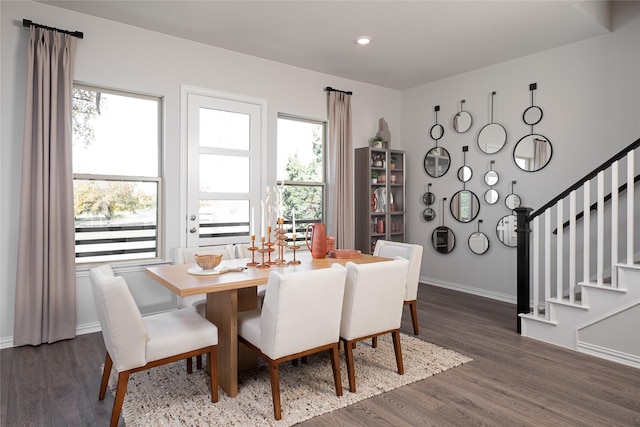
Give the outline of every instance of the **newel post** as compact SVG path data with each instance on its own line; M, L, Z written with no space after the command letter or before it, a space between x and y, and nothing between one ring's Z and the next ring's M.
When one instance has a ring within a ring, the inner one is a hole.
M517 216L516 235L517 233L517 333L521 334L521 322L520 313L529 313L530 309L530 235L531 231L530 227L529 216L533 209L526 207L519 207L515 209Z

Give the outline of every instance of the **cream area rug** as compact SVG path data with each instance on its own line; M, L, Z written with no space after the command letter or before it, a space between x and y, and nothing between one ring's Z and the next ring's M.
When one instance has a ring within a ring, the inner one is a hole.
M359 342L354 352L357 393L349 392L344 353L340 351L343 397L336 396L330 360L327 351L308 357L307 363L294 366L289 362L280 365L280 381L282 412L282 420L274 420L269 376L265 364L260 364L256 369L239 374L239 396L230 399L220 388L218 403L211 402L207 376L204 370L197 371L194 363L194 374L187 375L184 361L155 368L131 375L122 411L126 426L290 426L413 382L418 381L471 361L470 358L401 333L401 341L405 375L398 375L390 333L378 339L378 348L372 349L370 340ZM114 396L117 380L117 374L112 370L109 386Z

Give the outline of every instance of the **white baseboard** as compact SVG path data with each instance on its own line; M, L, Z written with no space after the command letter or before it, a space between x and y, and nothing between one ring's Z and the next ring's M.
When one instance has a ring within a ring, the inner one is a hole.
M622 364L636 368L640 368L640 356L625 353L591 344L578 341L576 345L576 350L580 352L584 353L614 362Z
M459 284L421 276L420 279L420 283L422 283L436 286L475 295L513 304L517 304L517 297L511 295L490 291L487 290Z

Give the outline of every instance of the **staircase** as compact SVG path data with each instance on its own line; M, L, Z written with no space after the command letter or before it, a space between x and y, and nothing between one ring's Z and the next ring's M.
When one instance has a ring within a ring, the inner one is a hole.
M635 194L638 178L634 176L634 170L640 169L636 163L636 151L640 151L640 138L536 211L526 207L517 208L518 264L518 332L525 336L635 367L640 369L640 265L632 261L639 258L635 242L640 241L636 224L640 224L640 209ZM582 206L582 212L578 213L578 206Z

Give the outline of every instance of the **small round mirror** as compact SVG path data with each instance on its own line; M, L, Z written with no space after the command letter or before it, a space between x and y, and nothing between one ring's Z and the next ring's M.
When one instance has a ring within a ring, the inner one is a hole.
M520 139L514 148L513 155L514 160L517 166L524 171L535 172L545 167L549 162L552 156L552 146L549 140L541 134L529 134Z
M450 165L450 156L447 150L441 147L435 147L430 149L426 155L424 161L424 169L428 175L435 178L440 177L447 173L449 169Z
M504 244L509 247L517 247L517 236L516 231L517 223L517 219L516 215L506 215L499 220L496 229L497 235L499 240Z
M505 204L508 209L513 210L521 206L521 200L519 196L513 193L508 195L505 199Z
M423 194L423 203L428 206L432 205L435 201L435 197L434 193L430 192L427 192Z
M465 223L472 221L477 217L480 209L480 205L478 197L472 192L468 190L460 190L451 198L450 205L450 210L452 215L457 221Z
M487 185L492 186L496 185L499 179L499 174L495 171L491 170L487 172L486 172L484 176L484 180Z
M447 254L453 250L455 246L455 236L452 230L445 226L440 226L433 230L432 237L432 244L435 250L440 253Z
M480 232L475 232L470 235L468 241L468 245L471 251L476 254L483 254L487 252L489 248L489 239L484 233Z
M436 217L435 212L432 208L428 207L429 208L424 209L423 214L423 219L427 221L431 221Z
M430 132L430 137L436 141L442 138L443 134L444 134L444 130L443 126L439 124L436 124L431 127Z
M466 111L459 111L453 118L452 122L452 126L455 131L459 133L463 133L469 130L472 124L472 117L470 113Z
M507 137L506 131L503 126L497 123L489 123L483 127L478 135L477 140L478 145L481 151L488 154L492 154L501 150L506 143Z
M498 191L492 188L488 190L487 190L484 195L485 202L491 205L492 205L498 202L499 196Z
M532 126L540 122L543 116L543 112L541 108L537 106L530 106L524 111L523 116L523 121L528 125Z
M467 167L466 165L459 168L458 171L457 176L458 174L458 179L463 182L467 182L471 180L473 174L472 170L468 165Z

